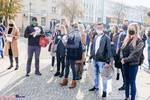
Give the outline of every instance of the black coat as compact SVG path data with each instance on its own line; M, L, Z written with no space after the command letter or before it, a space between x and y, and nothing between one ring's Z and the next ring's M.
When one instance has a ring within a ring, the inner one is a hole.
M68 48L67 46L67 55L66 59L71 60L81 60L82 58L82 46L81 41L77 41L73 40L76 38L71 39L73 38L68 38L68 40L67 44L72 45L78 44L80 45L76 48Z
M45 37L45 35L41 26L41 35L34 37L32 37L34 36L30 34L33 32L35 32L34 27L33 25L29 25L31 26L27 26L27 29L26 27L24 37L27 38L28 38L28 45L31 46L39 46L39 43L40 37ZM38 27L37 25L36 27Z
M110 48L111 50L110 38L105 34L101 37L100 44L99 48L96 54L95 53L95 46L97 38L97 35L95 38L93 42L93 47L92 52L90 58L91 60L93 57L94 60L102 62L105 62L109 64L110 62L110 56L111 52Z
M114 43L115 44L111 45L111 56L115 57L116 55L116 50L119 36L119 33L115 36L114 41L111 39L113 39L113 35L110 31L109 35L111 42L113 41Z
M66 45L65 47L62 41L62 38L64 35L65 34L61 35L61 39L58 39L57 46L57 48L56 55L61 57L65 57L66 49Z
M124 60L125 64L131 66L135 66L140 64L140 59L142 55L143 51L143 49L140 50L131 56L129 58L129 56L132 52L134 49L135 48L131 45L127 45L124 49L122 49ZM143 42L139 37L136 42L136 46L137 45L141 42Z

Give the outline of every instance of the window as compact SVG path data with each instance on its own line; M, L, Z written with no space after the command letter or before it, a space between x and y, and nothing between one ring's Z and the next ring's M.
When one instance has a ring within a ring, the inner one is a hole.
M35 5L32 3L30 3L30 10L34 10L35 9Z
M52 2L56 2L56 0L52 0Z
M42 5L42 6L41 10L44 11L46 11L46 6Z
M52 12L56 12L56 7L52 7Z
M42 26L46 26L46 18L45 17L41 17L41 24Z

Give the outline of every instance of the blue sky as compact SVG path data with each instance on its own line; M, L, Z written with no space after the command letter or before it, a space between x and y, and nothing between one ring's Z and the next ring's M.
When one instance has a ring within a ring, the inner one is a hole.
M140 6L140 5L150 8L150 0L113 0L113 1L117 1L122 2L123 1L125 4L133 6Z

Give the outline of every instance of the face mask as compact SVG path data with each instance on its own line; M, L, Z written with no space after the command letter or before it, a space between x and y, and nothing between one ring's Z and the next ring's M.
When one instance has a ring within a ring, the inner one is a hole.
M113 32L116 32L116 30L113 30Z
M136 34L135 33L135 31L133 30L129 30L129 34L132 35Z
M123 29L125 32L128 28L128 26L127 25L123 25Z
M103 33L103 31L96 30L96 31L98 34L99 35Z
M33 27L34 26L37 26L37 22L32 22Z
M13 27L13 24L9 24L10 27Z
M110 30L114 29L112 28L114 27L110 27Z

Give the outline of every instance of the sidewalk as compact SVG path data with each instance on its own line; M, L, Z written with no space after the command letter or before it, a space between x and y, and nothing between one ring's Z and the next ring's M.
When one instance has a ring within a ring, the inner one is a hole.
M88 70L83 73L83 78L81 81L77 81L77 87L73 89L69 89L68 86L70 85L72 77L72 73L70 70L69 80L69 84L66 86L62 87L58 84L62 81L62 78L56 77L53 76L56 70L56 66L55 65L55 70L54 72L50 72L51 62L51 58L50 53L49 53L47 48L42 48L41 51L40 66L40 70L42 74L42 76L38 76L34 74L34 59L32 62L32 67L30 77L25 77L26 71L27 51L27 39L21 38L19 40L19 50L20 54L19 58L20 62L20 67L18 71L14 71L14 68L10 70L6 70L9 65L9 61L8 57L3 58L5 59L0 59L0 95L5 96L13 96L17 95L24 96L26 100L101 100L101 92L102 88L101 87L99 92L89 92L88 90L93 86L95 74L94 76L93 66L92 63L87 64L88 68ZM147 69L145 63L144 66L143 65L141 70L140 68L138 73L137 80L137 96L136 100L150 100L150 71L148 70ZM118 91L118 88L122 86L122 79L118 80L120 81L115 80L116 76L114 76L113 79L108 82L108 88L109 94L106 100L124 100L124 91ZM15 100L13 99L6 99L9 100ZM0 99L1 100L7 100L5 99Z

